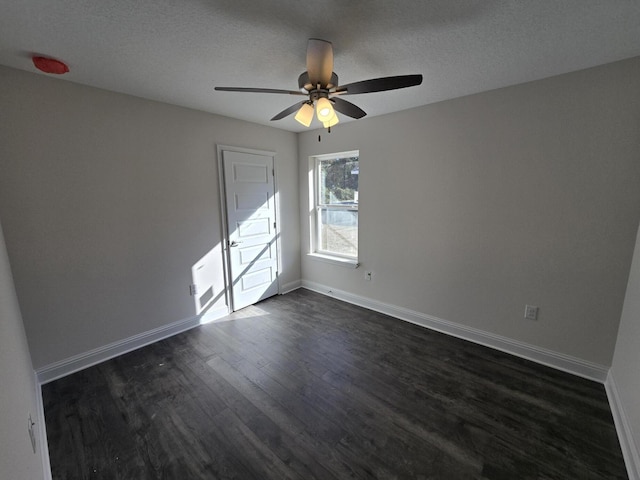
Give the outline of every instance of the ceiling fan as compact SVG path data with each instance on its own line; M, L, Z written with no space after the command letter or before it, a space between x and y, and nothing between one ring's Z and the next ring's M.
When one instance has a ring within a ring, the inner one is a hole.
M299 90L287 90L264 88L223 87L214 87L218 91L287 94L307 97L304 101L294 104L271 118L272 121L279 120L297 111L295 119L304 126L309 127L313 118L314 111L325 128L329 128L340 122L335 111L356 119L363 118L367 114L357 106L341 98L344 95L350 95L393 90L420 85L422 81L422 74L394 76L371 79L343 85L338 85L338 77L333 70L333 52L332 43L324 40L312 38L308 40L306 63L307 70L300 75L298 79Z

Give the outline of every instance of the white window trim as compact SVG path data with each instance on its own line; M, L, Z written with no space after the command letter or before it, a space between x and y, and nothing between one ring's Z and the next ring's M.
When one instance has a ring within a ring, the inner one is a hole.
M316 252L306 254L309 258L318 261L332 264L340 266L354 268L358 268L360 264L357 259L351 258L341 257L333 255L328 255Z
M358 268L359 264L358 256L348 256L326 251L318 250L319 238L319 228L317 223L320 217L318 214L319 203L318 198L320 186L317 166L320 161L340 157L359 156L359 150L351 150L353 151L338 152L329 154L309 156L309 209L310 241L308 258L326 263L353 268ZM343 208L336 205L336 209ZM354 207L343 207L345 209Z

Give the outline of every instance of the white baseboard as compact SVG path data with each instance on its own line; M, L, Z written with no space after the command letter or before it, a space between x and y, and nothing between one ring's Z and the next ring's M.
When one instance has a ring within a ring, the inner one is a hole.
M612 372L610 371L605 383L605 387L612 413L621 448L627 469L629 480L640 480L640 454L633 436L632 430L628 420L616 386Z
M297 281L290 282L281 286L280 293L281 294L283 295L299 288L301 288L302 284L301 280L295 280Z
M202 323L209 322L228 314L228 310L224 308L185 319L117 341L101 347L47 365L36 370L37 380L41 385L110 359L172 336L198 326Z
M609 368L605 366L593 363L574 357L487 332L401 307L381 302L306 280L302 280L302 287L329 296L388 315L421 326L492 348L498 350L560 370L601 383L605 382Z

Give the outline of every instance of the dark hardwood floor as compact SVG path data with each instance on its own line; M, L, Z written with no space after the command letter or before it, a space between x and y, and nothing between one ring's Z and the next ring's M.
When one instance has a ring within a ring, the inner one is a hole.
M42 386L53 479L320 479L488 479L495 480L552 479L556 480L627 479L626 472L605 393L602 385L301 289L286 295L275 297L231 315L228 321L206 325Z

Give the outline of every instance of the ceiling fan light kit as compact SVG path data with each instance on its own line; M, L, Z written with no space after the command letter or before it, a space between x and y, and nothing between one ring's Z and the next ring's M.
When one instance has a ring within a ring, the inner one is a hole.
M305 127L309 127L313 119L314 112L314 108L312 103L308 102L304 102L298 111L294 118Z
M318 120L323 123L329 121L335 114L334 110L330 102L326 97L321 97L323 98L318 99L316 106Z
M339 123L339 119L335 111L333 111L333 115L328 120L324 121L322 121L323 125L323 127L329 129L333 126Z
M340 97L344 95L386 91L416 86L422 84L422 75L404 75L372 79L339 86L338 76L333 71L333 51L331 42L313 38L308 41L306 62L307 70L300 75L298 79L299 91L262 88L224 87L214 87L218 91L285 94L306 96L307 100L301 103L296 103L274 116L271 120L279 120L295 112L295 120L304 126L309 127L313 119L314 109L317 117L324 127L329 129L340 121L336 112L358 119L366 116L366 112Z

